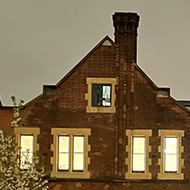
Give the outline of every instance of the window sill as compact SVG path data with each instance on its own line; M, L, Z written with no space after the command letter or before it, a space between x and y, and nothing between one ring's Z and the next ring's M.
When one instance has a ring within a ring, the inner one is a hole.
M86 112L89 113L115 113L116 112L116 108L114 107L97 107L89 106L87 107L86 108Z
M125 175L125 179L151 179L152 177L151 173L126 173Z
M165 180L184 180L184 174L182 173L158 173L158 179Z
M90 173L88 172L51 172L51 178L74 178L89 179L90 177Z

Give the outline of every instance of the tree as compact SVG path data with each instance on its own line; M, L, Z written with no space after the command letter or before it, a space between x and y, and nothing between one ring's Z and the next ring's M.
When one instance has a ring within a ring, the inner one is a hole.
M15 141L15 138L12 134L11 136L6 134L1 130L0 131L0 189L7 190L44 190L49 189L47 185L48 181L44 178L46 177L46 173L44 171L44 167L40 165L39 159L40 159L38 155L34 154L31 161L28 153L25 154L24 163L25 166L24 169L20 169L20 162L21 156L17 153L20 151L20 147L18 147ZM23 107L23 101L20 101L18 105L17 105L15 97L11 97L13 102L14 108L14 118L12 122L11 123L12 129L19 126L19 122L21 121L20 112L20 111Z

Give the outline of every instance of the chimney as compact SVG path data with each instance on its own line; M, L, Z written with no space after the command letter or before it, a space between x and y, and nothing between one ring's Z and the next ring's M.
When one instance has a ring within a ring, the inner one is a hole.
M138 13L115 13L113 16L114 27L115 29L115 42L118 48L119 58L119 62L122 58L123 59L128 63L126 64L135 62L136 63L137 35L137 31L139 20L139 15L136 14Z
M117 125L117 129L116 137L117 141L116 152L117 162L115 167L115 171L117 174L118 179L125 179L125 172L126 163L125 165L126 153L125 151L127 142L126 141L126 129L132 129L134 126L134 61L136 64L136 56L137 32L139 17L136 13L116 13L113 15L113 19L115 30L115 34L116 52L117 58L116 56L116 61L118 68L118 87L116 96L119 97L116 101L117 122L116 127Z

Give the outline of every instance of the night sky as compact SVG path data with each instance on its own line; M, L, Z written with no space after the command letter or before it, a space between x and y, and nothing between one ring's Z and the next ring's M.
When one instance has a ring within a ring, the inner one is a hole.
M190 0L0 0L0 99L4 105L12 105L10 97L13 95L27 102L42 93L42 86L47 84L54 85L72 68L101 40L108 34L114 40L114 31L112 19L113 12L137 12L140 16L140 23L138 31L137 63L150 78L160 87L171 87L171 94L176 99L190 100L190 18Z

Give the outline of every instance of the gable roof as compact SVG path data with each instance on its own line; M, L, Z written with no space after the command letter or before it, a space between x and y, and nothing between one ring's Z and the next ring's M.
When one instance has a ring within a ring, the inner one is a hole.
M115 44L110 37L106 35L91 51L76 65L59 81L56 85L56 87L59 87L72 73L79 67L81 63L85 61L93 52L96 52L94 51L100 47L100 46L104 44L104 42L109 41L111 44L112 45L114 46Z
M78 64L76 64L60 81L55 85L43 85L43 92L39 95L24 105L27 106L28 106L37 99L41 97L45 92L49 89L54 90L58 87L73 73L80 65L81 64L92 54L101 46L103 45L107 45L109 44L113 46L115 46L115 44L111 38L107 35L90 51ZM107 40L108 42L108 43L106 42Z

